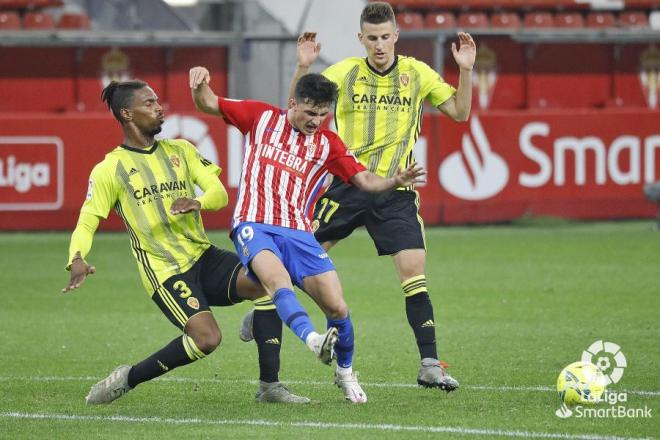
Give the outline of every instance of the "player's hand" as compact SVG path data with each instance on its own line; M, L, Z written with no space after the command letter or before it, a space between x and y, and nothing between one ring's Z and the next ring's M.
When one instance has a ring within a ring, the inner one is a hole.
M190 69L189 74L189 85L191 89L197 89L200 85L204 83L209 85L211 80L209 71L204 67L198 66Z
M474 66L476 55L476 44L470 34L463 32L458 32L459 44L459 49L456 48L456 43L452 43L451 50L455 60L460 69L471 70Z
M297 44L297 55L298 65L302 67L310 67L318 57L321 48L321 44L316 42L316 32L305 32L298 37Z
M175 200L171 206L170 211L172 215L183 214L188 213L194 211L201 211L201 203L196 200L188 198L180 198Z
M409 166L405 169L399 168L394 176L395 187L403 187L424 183L426 182L425 177L426 173L424 169L415 162Z
M87 276L95 273L96 269L94 266L88 265L78 253L76 256L81 258L74 258L70 268L70 280L67 286L61 290L62 294L68 292L81 286Z

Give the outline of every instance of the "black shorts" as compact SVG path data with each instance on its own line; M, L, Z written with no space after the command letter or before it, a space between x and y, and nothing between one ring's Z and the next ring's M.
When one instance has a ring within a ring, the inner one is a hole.
M210 310L209 306L229 306L243 301L238 295L236 289L236 281L242 265L237 255L232 252L211 246L202 255L188 271L168 278L157 291L153 294L152 298L167 317L172 323L183 330L189 319L196 314Z
M372 194L364 192L335 178L325 194L319 200L315 206L313 228L317 228L314 233L320 243L345 239L359 226L365 226L375 245L379 255L392 255L402 250L411 249L425 249L424 224L418 213L419 197L416 191L395 190L379 194Z

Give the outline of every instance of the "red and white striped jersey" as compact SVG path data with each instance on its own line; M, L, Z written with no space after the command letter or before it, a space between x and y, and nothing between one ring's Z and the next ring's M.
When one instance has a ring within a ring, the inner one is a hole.
M254 222L286 227L311 232L310 220L313 207L328 172L349 183L351 177L365 169L346 147L338 136L329 130L322 129L308 137L296 129L287 121L287 111L259 101L246 101L218 98L219 109L228 123L237 127L245 136L245 151L237 201L232 220L232 229L242 222Z

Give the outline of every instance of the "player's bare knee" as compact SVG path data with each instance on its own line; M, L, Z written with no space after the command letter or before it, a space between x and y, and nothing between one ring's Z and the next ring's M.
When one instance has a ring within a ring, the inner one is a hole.
M186 334L191 338L199 350L209 355L212 352L220 345L221 339L221 333L219 328L213 317L210 313L201 313L196 315L191 319L188 322L185 329Z
M276 274L268 274L264 276L260 276L260 280L262 284L268 292L275 292L281 288L286 288L290 286L290 279L282 276L278 273Z
M192 337L195 344L200 350L206 354L212 353L221 343L222 337L220 330L216 327L215 329L205 329L205 331L200 332Z
M349 312L347 304L342 300L334 302L330 304L326 307L326 317L333 319L342 319L348 316Z

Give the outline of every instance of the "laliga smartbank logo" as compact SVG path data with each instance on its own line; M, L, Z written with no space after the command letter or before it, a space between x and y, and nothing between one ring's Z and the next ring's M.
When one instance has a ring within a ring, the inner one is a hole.
M628 400L628 392L618 392L608 386L617 384L622 378L624 371L627 366L627 360L618 344L598 340L593 343L582 353L581 360L570 364L561 371L557 381L557 390L562 401L560 408L555 411L556 416L563 418L652 418L652 409L645 405L643 408L627 406Z
M462 140L462 150L449 155L441 165L439 171L439 178L443 188L456 197L466 200L484 200L497 194L506 186L509 176L509 171L506 162L497 154L492 149L478 117L474 116L470 121L470 134L464 133Z

